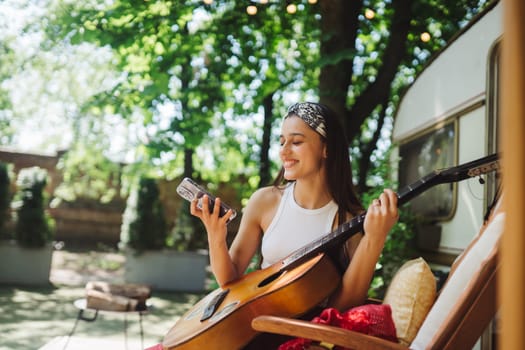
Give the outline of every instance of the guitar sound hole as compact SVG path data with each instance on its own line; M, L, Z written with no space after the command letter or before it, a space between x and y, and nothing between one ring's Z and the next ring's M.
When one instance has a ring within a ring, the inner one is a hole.
M260 282L258 285L259 288L263 287L269 284L275 280L279 277L284 273L284 271L280 271L278 272L273 274L269 276Z

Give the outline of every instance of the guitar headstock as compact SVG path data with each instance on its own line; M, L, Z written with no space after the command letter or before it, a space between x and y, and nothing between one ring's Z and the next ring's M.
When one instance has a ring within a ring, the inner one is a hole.
M465 179L482 175L499 169L498 154L494 154L460 165L453 167L439 170L435 170L425 176L416 182L398 191L398 206L405 203L429 188L436 185L461 181Z
M436 171L436 175L440 178L439 181L441 183L447 183L460 181L472 177L476 177L499 169L499 155L496 153L458 166Z

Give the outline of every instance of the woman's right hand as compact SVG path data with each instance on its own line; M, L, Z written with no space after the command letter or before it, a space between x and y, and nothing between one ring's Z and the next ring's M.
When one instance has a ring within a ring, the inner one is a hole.
M207 195L205 195L201 198L202 202L202 209L198 208L197 204L199 199L195 199L191 202L190 209L191 214L201 219L204 225L208 235L208 240L211 247L215 243L225 243L227 232L227 223L233 212L231 209L227 211L225 215L219 218L220 206L221 202L220 198L216 198L213 209L210 213L209 203L209 199Z

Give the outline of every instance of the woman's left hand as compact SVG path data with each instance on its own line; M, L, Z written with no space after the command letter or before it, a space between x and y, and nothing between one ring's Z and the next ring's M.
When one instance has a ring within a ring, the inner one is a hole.
M398 198L396 193L390 189L385 189L378 199L374 199L371 203L367 211L364 222L364 229L365 235L369 235L369 237L379 239L384 242L389 231L397 221L399 217L397 202Z
M343 276L341 287L335 292L330 301L331 306L341 309L347 309L354 306L360 305L365 301L374 272L389 231L398 220L397 195L391 189L385 189L378 199L374 199L369 206L365 216L364 225L364 234L359 243Z

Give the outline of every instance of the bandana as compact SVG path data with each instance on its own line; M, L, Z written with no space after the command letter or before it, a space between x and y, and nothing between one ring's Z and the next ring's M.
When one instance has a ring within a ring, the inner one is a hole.
M300 118L313 129L326 139L326 129L325 120L322 114L322 110L320 106L316 104L307 102L301 103L296 103L290 106L285 117L286 118L291 115L296 115Z

